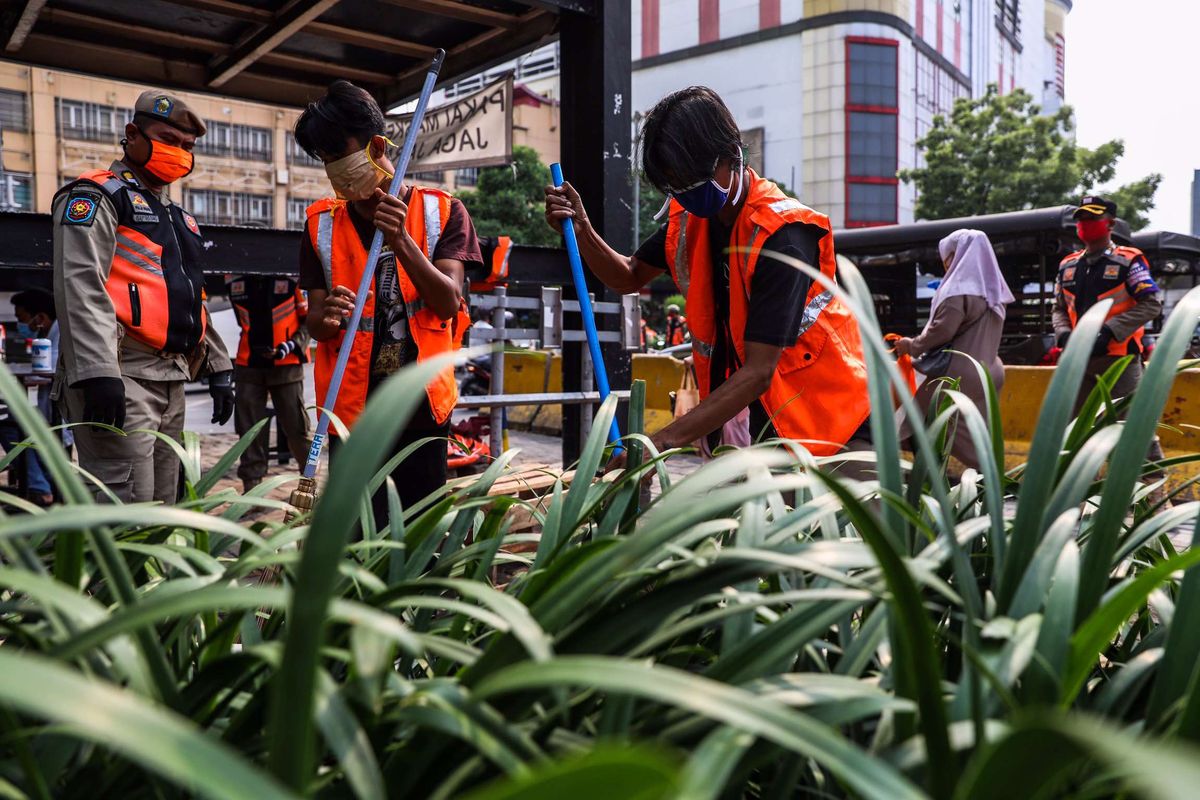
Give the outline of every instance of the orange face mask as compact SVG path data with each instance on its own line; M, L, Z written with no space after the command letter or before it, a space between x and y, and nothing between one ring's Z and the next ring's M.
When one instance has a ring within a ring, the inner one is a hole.
M149 157L142 166L149 172L165 184L169 184L190 174L194 166L194 158L192 153L182 148L151 139L143 130L143 135L149 144L151 149Z

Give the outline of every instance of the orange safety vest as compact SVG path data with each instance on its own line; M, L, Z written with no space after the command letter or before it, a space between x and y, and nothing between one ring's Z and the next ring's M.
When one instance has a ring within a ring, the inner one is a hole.
M1078 318L1098 301L1111 298L1113 302L1106 315L1106 321L1133 308L1138 300L1129 293L1127 286L1130 271L1140 258L1143 265L1149 265L1144 253L1138 248L1114 245L1107 253L1103 272L1097 275L1089 275L1086 287L1081 285L1079 272L1091 269L1084 258L1086 251L1077 251L1064 258L1060 264L1057 285L1061 291L1073 329L1077 324ZM1107 354L1114 356L1142 353L1144 327L1140 327L1125 339L1109 341ZM1149 281L1148 267L1144 267Z
M308 310L307 298L295 279L253 275L230 275L226 279L230 298L241 332L235 363L243 367L267 368L307 363L307 353L297 348L282 359L274 359L274 352L283 344L293 339L303 326Z
M130 171L120 177L108 170L90 170L55 193L68 195L62 214L62 225L89 224L94 219L97 188L112 204L117 217L116 244L105 285L116 316L128 336L165 354L190 354L203 339L207 324L207 313L204 307L203 240L196 220L178 205L164 205L153 192L144 189Z
M686 342L687 320L682 314L672 319L668 315L666 325L666 332L667 346L673 346L683 344Z
M815 280L809 290L796 343L784 349L769 386L760 399L779 436L800 441L815 455L830 455L839 451L870 415L866 368L858 324L847 307ZM820 271L832 280L837 272L831 225L827 217L786 196L776 185L752 172L749 193L731 232L729 264L729 327L737 357L745 363L744 332L748 316L751 282L764 242L784 225L796 223L815 225L828 232L820 239ZM711 361L718 332L707 219L693 217L672 199L665 246L667 261L677 286L686 297L697 383L701 400L709 394Z
M349 215L350 211L345 200L327 198L313 203L307 210L309 236L324 270L328 287L343 285L358 290L368 254ZM405 269L398 263L396 271L408 317L409 332L418 347L418 361L423 361L458 348L469 321L463 301L456 319L443 320L426 307ZM373 347L374 297L366 300L340 389L333 411L349 429L366 405ZM451 195L439 190L414 186L407 201L406 229L415 242L423 242L426 256L432 258L439 237L450 216ZM449 418L459 395L452 365L447 365L426 387L434 419L440 424ZM324 403L343 337L348 332L342 331L332 338L318 343L314 364L318 403Z
M495 239L496 243L491 255L489 274L483 279L470 282L470 290L476 292L485 292L507 283L509 272L509 263L513 243L511 237L501 236Z

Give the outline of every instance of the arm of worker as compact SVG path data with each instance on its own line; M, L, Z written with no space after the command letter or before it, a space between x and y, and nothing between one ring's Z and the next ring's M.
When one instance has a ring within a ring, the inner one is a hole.
M234 368L226 346L212 321L212 317L208 310L207 302L203 306L203 312L207 319L204 341L206 348L206 361L201 374L210 375L230 371Z
M70 192L59 195L52 208L53 238L54 294L61 334L60 339L61 355L69 385L96 378L121 379L118 361L119 324L105 284L115 251L117 219L114 207L97 186L94 190L83 184Z
M652 436L651 440L659 451L688 444L715 431L760 398L769 387L784 348L755 342L747 341L745 345L745 364L706 397L690 412L680 417Z
M624 294L638 291L661 272L659 268L644 262L636 255L631 257L622 255L609 246L591 225L579 195L569 182L564 182L562 187L545 186L545 217L549 225L561 234L563 221L567 219L573 220L582 259L601 282L614 291Z
M1055 335L1055 340L1058 347L1064 347L1070 335L1073 328L1066 306L1060 275L1055 281L1054 300L1052 310L1052 323Z
M901 354L908 354L915 358L919 358L929 352L952 342L965 322L966 314L966 298L962 296L952 296L947 298L934 309L932 316L922 333L911 339L901 339L896 342L896 350Z
M1131 266L1126 279L1126 290L1137 302L1132 308L1107 320L1105 324L1114 339L1120 341L1126 339L1140 328L1157 318L1163 311L1162 295L1150 272L1148 263L1142 258L1137 258Z
M302 362L308 361L309 348L312 338L307 326L307 320L309 312L309 303L307 293L303 290L297 287L294 299L299 326L289 339L293 351L298 353Z
M435 257L432 261L425 253L423 247L413 240L405 224L409 208L402 200L385 192L377 188L375 198L378 202L373 223L380 230L416 288L426 307L430 309L442 320L449 320L458 312L462 299L461 288L464 282L464 265L461 260Z

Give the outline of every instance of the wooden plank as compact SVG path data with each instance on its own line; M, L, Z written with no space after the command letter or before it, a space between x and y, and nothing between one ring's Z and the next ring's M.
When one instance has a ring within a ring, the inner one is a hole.
M37 20L39 15L46 4L47 0L27 0L9 35L6 45L6 51L11 53L20 50Z
M276 13L271 23L262 26L237 44L229 55L216 58L209 65L210 70L209 85L215 88L220 87L296 33L340 1L336 0L291 0Z
M457 0L381 0L388 4L418 12L466 21L494 28L513 29L519 25L522 17L476 6Z

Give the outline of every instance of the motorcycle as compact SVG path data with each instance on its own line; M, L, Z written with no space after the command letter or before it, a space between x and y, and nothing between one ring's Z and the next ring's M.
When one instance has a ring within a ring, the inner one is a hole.
M459 390L460 395L467 396L487 395L490 391L491 385L491 354L482 354L469 359L465 365L465 374L460 383Z

